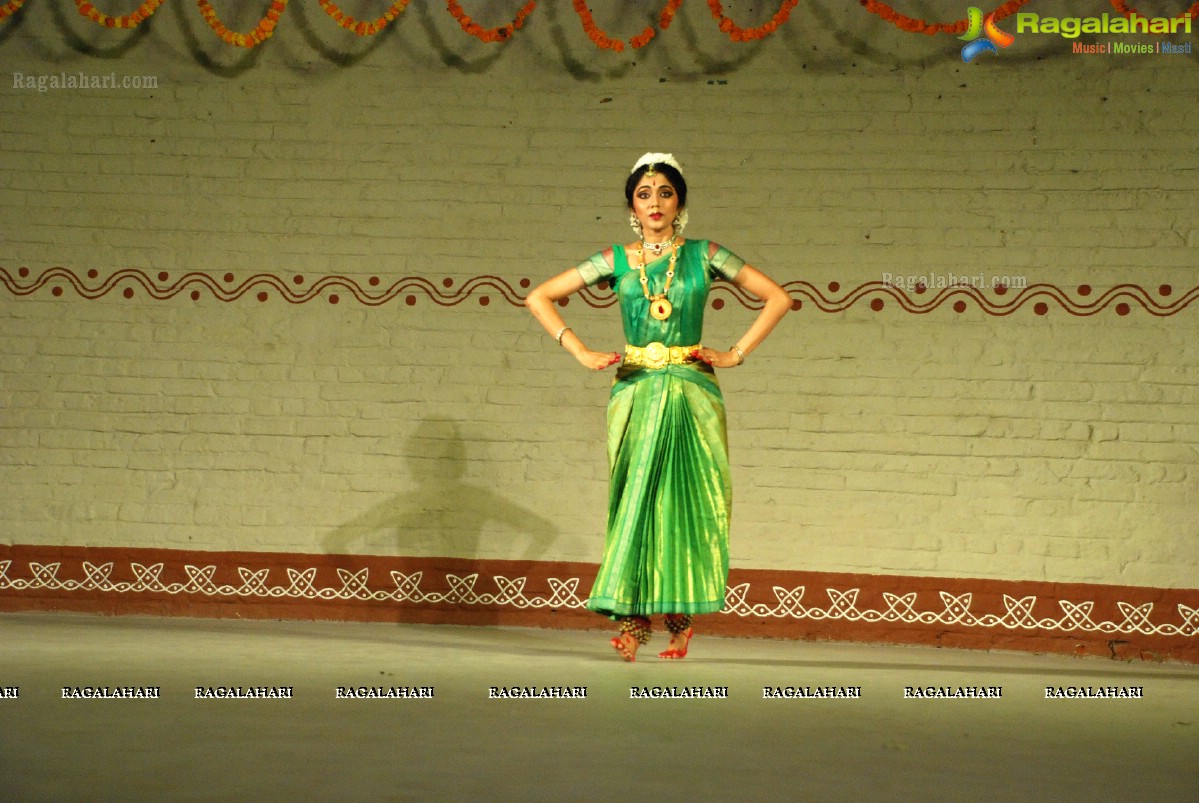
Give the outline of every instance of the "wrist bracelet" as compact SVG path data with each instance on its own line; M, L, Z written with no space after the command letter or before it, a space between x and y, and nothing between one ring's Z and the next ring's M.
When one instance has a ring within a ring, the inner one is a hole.
M571 328L567 326L563 326L558 332L555 336L556 341L560 346L562 343L562 339L564 335Z
M737 365L743 364L745 359L745 355L742 349L736 345L731 346L731 350L737 353L739 359Z

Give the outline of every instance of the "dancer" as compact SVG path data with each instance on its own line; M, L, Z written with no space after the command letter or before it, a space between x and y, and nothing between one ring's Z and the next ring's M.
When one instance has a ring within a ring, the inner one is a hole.
M609 248L532 289L525 302L530 311L553 338L586 368L598 371L620 362L607 409L607 444L610 472L607 534L600 568L586 607L619 622L619 633L610 643L627 662L651 636L650 614L664 614L670 641L660 658L684 658L693 634L692 615L719 611L723 607L728 573L728 537L732 496L723 399L714 369L738 367L767 336L791 306L791 298L778 284L715 242L682 238L687 219L687 186L680 166L670 153L647 153L637 161L626 182L625 195L637 241ZM563 322L556 302L600 281L608 281L618 295L627 346L622 353L593 351ZM748 330L726 351L701 345L703 317L711 284L714 279L728 280L765 303Z

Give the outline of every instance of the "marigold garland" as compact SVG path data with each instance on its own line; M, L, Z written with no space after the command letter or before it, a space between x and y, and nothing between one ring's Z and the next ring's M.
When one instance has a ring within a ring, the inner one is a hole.
M456 0L447 0L447 8L465 32L472 35L484 42L494 42L505 41L511 37L515 30L522 27L526 18L531 14L536 5L536 0L529 0L518 12L512 22L506 25L488 29L476 23L469 17Z
M151 16L165 0L146 0L133 13L119 17L112 17L104 14L96 9L91 3L84 0L75 0L79 13L96 23L111 28L135 28Z
M249 34L234 33L224 25L208 0L196 0L205 21L225 43L249 49L269 39L290 0L272 0L266 14ZM719 28L735 42L760 40L773 33L788 20L800 0L783 0L771 20L756 28L742 28L725 15L721 0L708 0L709 9ZM966 19L948 23L935 23L901 14L883 0L859 0L859 4L867 11L905 31L926 34L961 34L969 27ZM474 21L456 0L446 0L446 7L465 32L485 42L501 42L510 39L536 8L537 0L527 0L509 24L487 29ZM361 36L375 35L396 19L407 7L411 0L395 0L381 16L372 21L359 20L345 13L331 0L318 0L319 7L340 26ZM132 13L117 17L105 15L88 0L74 0L79 13L101 26L120 29L135 28L154 14L166 0L146 0ZM572 0L572 5L591 41L600 48L622 53L626 41L609 37L595 22L586 0ZM649 25L639 34L627 40L628 45L635 49L642 48L655 38L658 32L669 28L683 0L667 0L658 17L658 28ZM996 21L1002 20L1028 4L1029 0L1008 0L991 13ZM0 5L0 23L23 8L28 0L10 0ZM1114 10L1123 16L1142 15L1125 0L1108 0ZM1175 18L1199 18L1199 1Z
M1110 0L1113 9L1127 18L1133 14L1144 17L1142 14L1122 0ZM1178 19L1189 17L1199 17L1199 2L1195 2L1188 10L1177 15Z
M11 0L11 1L0 7L0 21L2 21L13 14L20 10L23 5L25 4L26 0Z
M626 43L622 40L609 38L595 22L585 0L573 0L573 6L588 36L599 48L622 52ZM669 27L683 0L669 0L658 15L659 29L664 30ZM647 26L642 33L628 40L629 45L635 49L644 48L658 33L652 26Z
M318 0L319 6L326 14L343 28L353 32L360 36L375 35L396 19L405 9L408 4L409 0L399 0L391 5L381 16L370 22L359 20L352 16L344 13L338 6L329 0Z
M780 26L788 20L791 12L798 3L798 0L783 0L778 10L768 22L755 28L742 28L725 15L720 0L708 0L708 4L714 19L718 22L720 30L728 35L733 42L741 42L759 40L774 32Z
M249 34L242 34L231 31L221 21L208 0L197 0L197 4L204 19L219 37L228 44L245 48L253 47L267 40L273 33L278 21L290 0L272 0L266 14Z
M656 30L650 25L640 34L628 40L630 45L635 49L641 48L648 44L657 35L658 31L668 29L683 0L669 0L658 15L659 28Z
M573 0L572 4L583 25L584 30L596 46L602 49L610 49L616 52L621 52L624 48L624 42L620 40L615 40L608 37L596 24L585 0Z
M964 19L951 23L933 23L901 14L884 2L873 0L859 0L860 5L869 12L908 32L932 35L942 33L960 35L968 29L968 21ZM1010 0L999 7L992 13L996 21L1006 18L1028 3L1030 0Z

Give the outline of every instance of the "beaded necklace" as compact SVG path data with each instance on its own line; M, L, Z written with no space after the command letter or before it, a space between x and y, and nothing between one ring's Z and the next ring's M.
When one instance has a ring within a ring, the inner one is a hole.
M677 238L672 238L670 242L671 255L666 275L666 280L662 293L650 295L648 288L648 280L645 269L646 263L643 249L640 244L637 251L638 255L640 280L645 298L650 302L649 311L651 316L657 320L663 321L670 317L673 308L667 296L674 274L674 269L677 257Z

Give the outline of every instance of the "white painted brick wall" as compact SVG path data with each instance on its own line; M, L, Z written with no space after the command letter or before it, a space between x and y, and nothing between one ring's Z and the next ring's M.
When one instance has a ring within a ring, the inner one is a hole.
M644 149L674 150L689 170L692 234L721 241L783 282L808 281L832 299L885 274L1011 276L1056 286L1082 304L1120 283L1138 284L1163 303L1196 287L1197 72L1189 59L1072 57L1061 40L1024 37L1010 50L963 65L953 38L904 35L849 4L835 10L798 10L784 31L763 45L733 45L714 31L703 3L687 3L674 28L641 54L601 54L585 38L566 2L550 4L501 49L471 41L439 7L409 12L376 48L325 23L313 2L287 12L275 38L249 59L216 41L193 10L160 12L149 35L115 60L83 56L67 46L48 3L33 2L0 51L5 71L156 74L156 91L26 91L0 76L0 266L25 283L59 265L96 284L122 269L235 278L345 275L361 283L423 276L449 294L475 276L537 281L628 235L621 195L624 170ZM85 301L62 280L26 298L0 288L0 523L3 542L598 560L606 498L603 413L609 377L586 374L495 290L443 308L416 290L379 308L360 305L343 288L340 303L215 298L150 300L144 290ZM1199 563L1198 309L1073 317L1050 298L1048 314L985 315L976 305L910 315L890 299L877 313L863 299L846 312L822 313L809 300L742 369L724 372L736 486L732 555L737 566L1193 587ZM564 311L574 329L599 348L620 347L618 314L574 301ZM751 316L733 303L709 316L708 343L732 343ZM615 33L644 27L627 4L594 4L597 20ZM71 31L102 48L129 38L66 14ZM345 67L326 56L333 50L362 55ZM190 51L198 47L221 68L205 69Z

